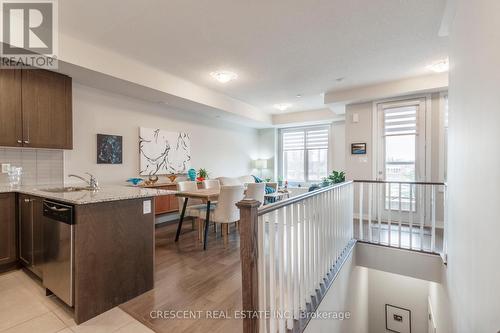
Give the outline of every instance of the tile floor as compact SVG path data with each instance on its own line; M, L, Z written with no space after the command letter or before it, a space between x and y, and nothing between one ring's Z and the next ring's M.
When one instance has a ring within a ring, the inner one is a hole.
M73 319L71 310L54 296L46 297L45 290L38 281L20 269L12 272L0 274L0 333L30 333L34 332L41 333L64 333L79 332L106 333L110 332L125 333L130 332L139 333L154 332L117 307L110 310L80 325L76 325Z

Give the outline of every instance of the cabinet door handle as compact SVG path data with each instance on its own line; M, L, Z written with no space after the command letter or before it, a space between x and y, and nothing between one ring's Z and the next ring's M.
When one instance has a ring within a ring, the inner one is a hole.
M26 144L29 144L29 140L24 140L25 145Z
M17 140L17 144L18 143L20 144L24 142L21 140Z
M30 201L30 199L26 198L24 200L25 203L29 203Z

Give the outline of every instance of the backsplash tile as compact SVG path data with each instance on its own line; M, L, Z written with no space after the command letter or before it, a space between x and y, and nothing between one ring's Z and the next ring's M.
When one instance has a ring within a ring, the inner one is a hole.
M63 157L63 150L58 150L23 148L0 148L0 163L8 163L12 166L23 167L23 173L21 181L21 185L62 185L64 180ZM9 185L8 175L0 173L0 185Z

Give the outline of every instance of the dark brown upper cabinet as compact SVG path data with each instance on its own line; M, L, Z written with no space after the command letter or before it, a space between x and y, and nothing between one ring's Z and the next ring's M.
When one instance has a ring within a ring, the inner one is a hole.
M18 146L38 148L72 149L72 82L70 77L57 73L39 69L16 70L5 69L0 71L0 129L0 146Z
M0 146L22 146L23 133L22 132L23 127L22 122L22 107L21 70L13 69L0 69Z
M60 74L43 70L36 69L22 70L22 107L23 129L23 145L27 147L42 148L51 148L72 149L72 85L70 77Z

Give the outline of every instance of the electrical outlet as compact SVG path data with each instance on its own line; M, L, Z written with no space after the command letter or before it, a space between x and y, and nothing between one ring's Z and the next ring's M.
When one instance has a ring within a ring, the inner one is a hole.
M151 202L151 200L145 200L147 201L143 201L143 214L150 214L152 209Z
M2 173L8 173L10 169L10 164L6 163L2 163L1 166Z

